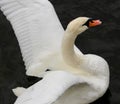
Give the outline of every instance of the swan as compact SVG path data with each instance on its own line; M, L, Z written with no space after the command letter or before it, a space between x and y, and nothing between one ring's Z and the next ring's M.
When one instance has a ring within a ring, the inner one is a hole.
M87 104L95 100L103 95L108 87L109 83L109 68L107 62L101 57L96 55L88 54L84 54L73 44L77 36L91 27L94 27L101 24L101 21L99 20L86 17L79 17L75 19L69 23L65 32L59 20L51 3L47 0L0 0L0 7L4 14L11 23L20 46L21 51L26 68L26 73L27 75L40 77L43 76L43 80L36 83L27 89L23 88L13 89L18 98L15 103L16 104L74 104ZM49 69L52 71L45 71Z

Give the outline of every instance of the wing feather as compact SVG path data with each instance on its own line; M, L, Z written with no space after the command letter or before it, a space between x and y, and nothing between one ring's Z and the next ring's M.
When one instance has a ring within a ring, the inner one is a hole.
M80 102L80 98L83 98L83 92L81 95L81 90L79 88L80 85L83 84L87 83L84 79L84 78L77 76L74 75L68 72L62 71L52 71L48 73L44 76L43 80L40 81L31 86L32 87L27 88L25 92L20 96L18 98L15 103L16 104L40 104L38 103L43 104L51 104L55 103L55 104L59 102L60 104L64 103L63 102L60 97L62 97L64 98L64 102L69 101L69 102L73 101L72 102L71 104L73 104L74 101L75 103L77 99L77 102ZM67 90L69 90L70 91L68 95ZM72 90L72 94L71 92ZM65 104L67 104L66 102ZM79 87L76 87L77 86ZM74 96L76 97L73 97Z
M63 27L61 25L53 7L49 1L47 0L0 0L0 5L1 9L7 18L11 23L17 38L20 46L23 58L24 62L25 60L25 65L27 70L35 64L37 65L38 61L39 60L42 64L42 59L46 57L43 56L46 56L59 49L60 47L61 41L64 31Z

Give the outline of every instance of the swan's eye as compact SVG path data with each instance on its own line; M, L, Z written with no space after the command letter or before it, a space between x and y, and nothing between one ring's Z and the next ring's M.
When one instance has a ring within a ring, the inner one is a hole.
M94 20L90 20L89 23L92 22L90 23L94 23Z

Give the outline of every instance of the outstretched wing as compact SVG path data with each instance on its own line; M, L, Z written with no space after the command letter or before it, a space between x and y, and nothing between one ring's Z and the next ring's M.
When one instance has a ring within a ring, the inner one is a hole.
M15 103L16 104L88 104L102 96L106 90L107 89L106 84L106 80L102 80L101 78L95 78L92 76L80 75L72 74L68 72L64 71L51 71L45 75L42 80L36 83L28 88L19 96L18 97Z
M52 71L48 73L47 73L42 80L33 85L27 89L26 90L20 97L19 95L15 103L16 104L67 104L71 102L71 104L77 104L82 103L81 98L85 99L84 98L83 94L84 95L83 91L86 89L79 89L82 87L84 88L84 86L81 86L80 88L80 85L88 83L84 80L84 78L74 75L68 72L62 71Z
M23 58L24 62L25 60L26 69L29 70L29 68L38 64L38 59L39 61L39 62L53 52L54 52L60 48L61 41L64 31L57 16L53 7L49 1L47 0L0 0L0 5L1 9L7 18L11 23L17 38L19 43Z

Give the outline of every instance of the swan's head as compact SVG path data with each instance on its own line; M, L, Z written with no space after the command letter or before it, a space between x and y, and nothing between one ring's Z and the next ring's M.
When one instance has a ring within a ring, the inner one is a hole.
M75 19L69 23L67 27L67 31L71 32L72 33L79 34L83 32L88 29L88 28L97 26L101 24L102 22L99 20L86 17L79 17Z

